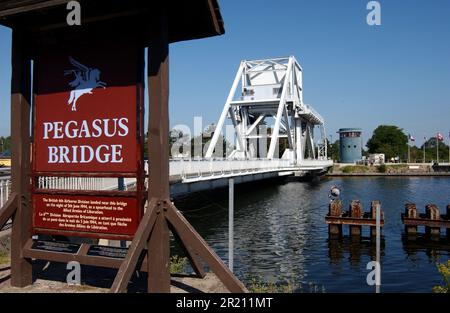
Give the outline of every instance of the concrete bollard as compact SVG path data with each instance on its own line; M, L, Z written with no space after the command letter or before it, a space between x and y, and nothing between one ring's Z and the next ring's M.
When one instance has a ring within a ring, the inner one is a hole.
M426 204L426 216L428 219L435 220L440 220L440 214L439 209L436 205L432 204L428 204L427 206ZM429 226L425 227L426 233L428 235L432 237L433 238L439 238L440 234L440 228L438 227L427 227Z
M329 216L336 217L340 217L342 216L342 212L343 204L341 200L335 199L329 205ZM340 224L329 224L329 235L334 237L343 235L342 234L342 225Z
M350 216L353 218L362 218L363 216L362 206L360 201L358 200L353 200L350 205ZM361 236L361 232L362 226L358 225L350 225L350 235L353 236Z

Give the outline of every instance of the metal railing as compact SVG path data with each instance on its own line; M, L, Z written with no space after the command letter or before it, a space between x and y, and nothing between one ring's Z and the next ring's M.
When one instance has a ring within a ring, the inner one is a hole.
M222 176L235 174L236 175L243 175L251 173L273 171L285 168L292 168L293 166L292 161L280 159L275 160L261 159L247 160L203 159L194 160L196 159L187 160L181 159L177 160L175 159L170 161L170 176L179 176L184 179L199 177Z
M100 178L78 177L38 177L38 189L55 189L78 190L102 190L107 187L107 183L110 178Z
M286 170L305 170L331 166L332 160L303 160L301 165L293 164L291 160L283 159L263 159L243 160L235 159L231 160L225 159L174 159L170 161L170 175L173 177L177 176L184 181L210 179L231 176L237 176ZM37 187L41 189L87 190L115 190L119 187L117 178L70 177L38 177ZM11 192L11 182L8 177L7 179L0 179L0 207L4 205L8 199ZM135 178L125 178L125 190L127 190L136 184ZM148 171L148 163L146 160L145 165L145 170Z
M11 191L11 182L9 178L7 179L0 179L0 207L2 207L7 201L10 195Z

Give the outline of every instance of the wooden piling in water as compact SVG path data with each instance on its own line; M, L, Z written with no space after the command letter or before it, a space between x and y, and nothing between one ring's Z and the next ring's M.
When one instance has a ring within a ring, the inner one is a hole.
M355 218L362 218L363 216L362 210L362 206L359 200L353 200L350 205L350 217ZM361 236L361 233L362 229L361 225L350 225L350 235L353 236Z
M426 204L426 218L430 220L440 220L440 214L439 209L436 205L432 204L428 204L427 206ZM440 227L425 226L425 232L427 236L429 236L433 239L441 237L440 236Z
M405 212L402 216L402 220L405 226L405 230L407 237L414 237L417 233L417 227L421 226L425 227L425 234L429 239L434 240L440 240L440 228L446 228L446 233L448 238L450 239L450 205L447 206L446 215L441 215L438 207L434 204L430 204L426 205L425 210L425 214L421 214L416 211L416 204L410 203L405 205Z
M371 229L371 234L372 238L376 238L376 209L379 205L380 209L382 204L378 201L372 201L371 206L371 212L363 212L362 205L359 200L353 200L351 203L347 212L342 211L343 203L340 199L334 199L329 205L329 210L328 215L324 218L328 226L330 238L342 236L342 225L349 225L349 232L351 237L358 239L362 234L362 226L369 226ZM380 226L384 227L384 214L380 211L381 215Z
M405 205L405 216L408 218L418 218L416 204L412 203L408 203L406 204ZM417 225L405 225L405 233L409 236L413 236L417 235Z
M342 212L343 204L341 200L333 200L329 205L329 216L334 217L340 217L342 216ZM328 227L330 236L341 236L342 234L342 224L329 224Z

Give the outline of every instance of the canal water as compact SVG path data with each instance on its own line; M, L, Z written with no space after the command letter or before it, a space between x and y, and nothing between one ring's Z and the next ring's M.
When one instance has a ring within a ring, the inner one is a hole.
M369 211L371 200L380 200L385 214L385 226L383 230L381 257L381 292L431 292L433 287L442 281L435 264L450 259L450 244L444 240L437 242L421 240L415 242L406 240L400 215L404 210L404 204L408 202L416 203L419 211L424 213L426 203L435 203L444 215L446 206L450 203L450 178L392 178L378 177L374 178L329 178L316 182L287 182L237 187L235 194L235 242L234 265L236 275L248 286L252 280L278 284L290 283L299 292L373 292L375 288L367 285L366 276L370 271L366 269L367 263L375 259L375 243L370 241L368 230L364 231L362 240L353 240L347 236L340 240L329 240L327 226L324 219L328 211L328 194L331 186L336 185L341 189L342 197L346 209L352 199L361 199L365 211ZM228 260L228 195L225 191L200 193L181 200L177 204L187 218L224 261ZM346 227L343 234L348 235Z

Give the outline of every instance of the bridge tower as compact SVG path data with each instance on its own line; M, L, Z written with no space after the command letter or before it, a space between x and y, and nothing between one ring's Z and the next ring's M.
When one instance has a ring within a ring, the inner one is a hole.
M301 164L304 159L327 159L327 152L325 122L321 115L303 101L302 69L294 56L289 57L249 61L241 61L238 71L218 122L212 139L206 154L206 158L212 157L226 119L230 118L234 126L236 141L236 149L230 154L229 158L249 159L258 158L279 159L278 150L280 139L287 138L287 146L281 158L292 160L292 164ZM314 140L314 128L319 125L321 138L316 146Z

